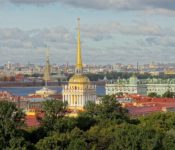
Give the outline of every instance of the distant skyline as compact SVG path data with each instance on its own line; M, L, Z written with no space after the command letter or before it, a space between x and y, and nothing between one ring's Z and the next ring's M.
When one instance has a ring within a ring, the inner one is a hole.
M39 64L45 63L45 45L50 46L50 55L51 63L64 64L75 64L76 42L77 35L76 31L77 19L79 16L81 20L81 34L83 61L84 64L113 64L117 63L130 64L136 64L137 60L141 64L154 62L167 63L175 63L175 0L147 0L143 1L139 0L57 0L0 0L0 65L4 64L9 61L14 63L17 62L26 64L29 62Z

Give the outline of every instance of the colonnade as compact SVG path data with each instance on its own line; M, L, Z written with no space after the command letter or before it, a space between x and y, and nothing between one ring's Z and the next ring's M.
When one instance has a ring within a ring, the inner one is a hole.
M66 95L63 95L63 102L67 101L69 106L78 106L83 107L87 102L88 101L95 101L96 97L95 95L89 95L75 94L71 95L73 94L67 94L69 95L64 94Z

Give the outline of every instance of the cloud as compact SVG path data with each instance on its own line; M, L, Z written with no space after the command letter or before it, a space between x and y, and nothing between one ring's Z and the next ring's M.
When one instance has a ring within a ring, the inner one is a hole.
M98 24L91 26L93 25L83 25L82 29L84 36L88 37L92 39L95 39L99 37L100 40L107 39L111 39L114 35L118 34L134 36L139 36L137 35L144 36L166 36L164 35L171 36L175 36L175 28L166 28L156 24L146 22L140 23L132 23L125 25L127 24L122 24L118 22L109 22L111 23Z
M164 61L163 55L170 58L168 61L174 60L175 53L174 49L175 45L175 31L172 27L171 29L165 28L155 24L145 23L132 23L127 25L117 22L109 22L109 23L90 25L91 24L81 26L82 48L83 57L85 63L93 63L104 64L120 62L129 63L135 62L137 59L143 62L156 61ZM62 64L68 62L72 64L75 62L76 42L76 32L61 26L56 27L30 30L24 30L17 28L0 28L0 45L1 57L0 62L4 63L8 61L26 63L29 61L35 63L43 63L45 55L45 45L49 46L51 50L51 62L56 63Z
M16 4L29 4L42 5L51 3L58 2L58 0L7 0L10 2Z
M6 62L4 61L11 60L21 62L26 62L27 64L26 59L28 59L37 62L41 62L41 58L45 57L45 46L48 45L52 50L54 56L58 50L64 51L70 50L71 47L75 45L75 38L73 34L68 30L62 27L53 27L55 28L29 30L29 31L22 30L17 28L1 28L0 31L0 50L5 56L1 55L1 62Z
M147 44L147 46L159 46L157 45L161 46L160 45L166 49L167 48L175 48L175 37L171 37L163 36L161 37L149 37L145 39L145 41ZM146 44L145 45L146 47Z
M162 8L148 8L144 10L144 13L147 15L156 15L156 14L168 16L174 17L175 15L175 11L173 10Z
M113 10L141 10L141 11L145 10L145 12L152 13L157 13L169 15L170 14L174 14L175 6L175 1L173 0L131 0L87 0L89 1L85 0L7 0L11 3L16 4L23 4L40 5L44 5L54 3L59 3L72 6L75 7L92 9L101 10L107 9L106 10L110 9Z

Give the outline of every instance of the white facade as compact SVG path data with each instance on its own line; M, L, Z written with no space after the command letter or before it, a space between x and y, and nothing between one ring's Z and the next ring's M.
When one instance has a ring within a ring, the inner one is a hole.
M112 83L110 83L106 84L105 89L106 87L106 94L109 95L119 93L119 92L131 94L136 94L147 95L154 92L158 94L158 95L162 95L166 92L168 91L173 92L175 93L175 80L173 79L164 79L166 80L158 79L153 79L139 80L136 78L132 77L128 80L122 80L122 82Z
M169 91L175 93L175 84L147 84L147 94L154 92L158 94L158 95L162 95L167 91Z
M105 88L106 92L106 95L110 95L118 93L124 93L133 94L137 94L146 95L147 93L147 89L145 85L132 85L128 84L128 85L112 84L106 84Z
M76 85L78 86L67 85L63 86L63 92L62 90L63 96L63 102L67 102L69 108L80 108L80 109L84 107L88 101L92 101L95 102L96 98L96 87L95 85L91 85L90 84L81 86Z

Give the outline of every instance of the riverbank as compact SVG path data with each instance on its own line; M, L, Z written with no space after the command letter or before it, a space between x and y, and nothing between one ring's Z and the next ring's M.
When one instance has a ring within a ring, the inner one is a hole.
M15 82L0 82L0 86L1 88L12 87L42 87L46 84L43 82L38 82L34 81L28 82L17 82L13 81ZM62 82L50 82L46 83L49 85L47 86L60 87L63 85L69 83L66 81ZM105 86L105 82L103 81L92 81L92 84L94 84L98 86Z

